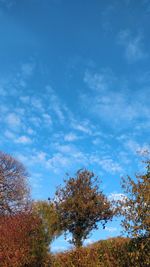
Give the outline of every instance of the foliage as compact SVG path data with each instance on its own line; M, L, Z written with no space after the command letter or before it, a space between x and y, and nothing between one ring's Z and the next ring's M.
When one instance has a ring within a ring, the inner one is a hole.
M109 240L100 241L94 244L84 248L80 248L62 253L55 254L51 260L51 265L47 266L56 267L113 267L146 267L150 266L149 252L150 248L150 240L145 240L141 242L141 240L131 240L127 238L123 238L117 237L119 238L107 239Z
M127 196L121 204L121 213L124 217L122 224L126 232L130 235L134 237L145 236L150 236L150 160L146 160L146 170L145 174L138 174L134 177L137 179L133 180L131 177L123 178L122 183L122 188L123 188L126 195Z
M59 187L56 192L54 201L59 218L60 228L66 232L69 231L72 235L72 243L77 247L82 246L83 240L85 240L89 234L92 229L97 229L97 222L101 221L104 228L108 220L112 219L113 213L110 204L105 195L99 189L98 178L94 177L93 173L87 170L79 170L76 174L76 178L69 178L69 180L65 180L65 184L64 188Z
M18 161L9 155L6 154L2 152L0 152L0 215L16 213L26 208L27 205L29 200L29 189L27 185L27 173L23 165Z
M33 203L33 209L35 213L36 214L40 217L42 224L44 232L45 237L45 241L47 245L48 246L49 246L53 239L57 237L61 234L61 231L59 230L58 221L58 216L53 203L49 203L46 201L38 201Z
M45 258L47 253L47 249L44 245L44 241L45 242L41 226L41 220L36 216L29 212L20 213L13 215L0 216L0 266L3 267L37 267L41 267L42 263Z

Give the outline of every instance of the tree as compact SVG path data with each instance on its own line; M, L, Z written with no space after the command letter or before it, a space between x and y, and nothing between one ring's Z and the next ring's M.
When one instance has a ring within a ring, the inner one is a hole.
M52 241L61 234L58 223L58 216L55 207L53 203L49 203L46 201L38 201L33 203L33 210L36 215L41 219L43 230L45 238L45 243L46 243L48 247Z
M21 210L25 209L29 200L29 189L27 183L27 178L28 176L25 167L17 160L11 156L2 152L0 152L0 215L9 214L15 213L20 211Z
M112 212L110 203L104 194L99 189L98 182L98 178L93 175L95 174L91 172L85 169L86 170L79 170L76 174L76 178L69 178L69 180L64 180L65 184L64 188L60 187L56 190L54 201L59 218L60 228L66 232L69 231L72 235L72 239L71 243L78 247L82 246L83 242L88 236L92 229L97 229L97 222L101 222L104 228L108 220L110 220L113 216L113 212Z
M146 237L150 235L150 161L149 159L145 161L146 165L146 170L144 174L137 174L135 175L135 179L133 179L129 176L126 176L128 177L122 179L122 187L126 196L126 197L122 203L119 203L121 208L120 214L124 216L124 221L123 219L122 224L125 230L128 234L129 235L135 237Z

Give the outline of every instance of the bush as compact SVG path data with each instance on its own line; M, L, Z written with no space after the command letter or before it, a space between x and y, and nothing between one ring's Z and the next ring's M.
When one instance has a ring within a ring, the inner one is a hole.
M150 238L148 237L143 238L131 239L131 240L128 247L128 256L130 260L130 266L141 267L143 267L150 266L150 256L149 258L150 250Z
M131 240L127 238L114 238L98 242L88 247L78 249L70 251L63 253L59 253L53 256L52 263L51 267L143 267L150 266L149 252L150 250L150 239L137 239Z
M30 213L22 213L12 216L1 216L0 219L0 267L34 267L42 266L42 263L45 257L47 252L44 246L44 242L40 219L32 214Z

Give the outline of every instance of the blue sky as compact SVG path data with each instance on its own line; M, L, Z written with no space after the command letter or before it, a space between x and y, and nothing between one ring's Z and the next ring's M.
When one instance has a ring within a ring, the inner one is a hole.
M149 32L150 4L149 0L109 0L105 1L93 0L0 0L0 130L0 149L13 155L22 161L29 171L33 199L46 199L53 196L57 185L62 183L65 173L72 175L80 168L87 168L95 172L102 180L102 188L109 198L119 197L122 192L120 186L120 177L127 174L133 174L140 166L136 151L149 148L150 116L150 36ZM120 234L119 222L111 222L105 230L100 230L92 234L91 240L96 240ZM66 247L66 243L62 237L53 244L53 250Z

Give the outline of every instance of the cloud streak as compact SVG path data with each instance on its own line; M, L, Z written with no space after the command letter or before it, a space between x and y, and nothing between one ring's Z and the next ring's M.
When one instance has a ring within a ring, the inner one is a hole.
M130 89L126 85L125 81L117 81L115 75L111 74L111 76L105 72L101 71L103 72L97 73L91 73L89 72L85 74L84 81L87 87L86 93L80 93L80 99L81 105L85 110L88 105L90 107L87 112L92 115L100 119L100 121L108 125L113 128L119 129L129 127L130 123L138 124L144 120L146 124L146 122L150 121L150 109L149 105L148 100L150 96L150 92L145 90L143 91L140 90L132 91L132 98L130 94Z
M147 57L147 53L144 51L143 38L141 35L141 34L134 35L128 30L123 30L119 33L118 38L118 44L119 44L124 47L125 51L125 56L127 60L129 63L133 63L139 60L145 59Z

